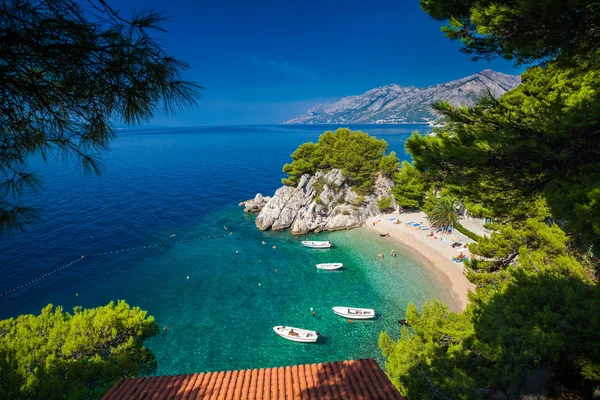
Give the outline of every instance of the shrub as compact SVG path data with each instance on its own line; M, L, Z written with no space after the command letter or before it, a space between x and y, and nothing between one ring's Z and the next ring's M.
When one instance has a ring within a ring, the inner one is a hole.
M347 210L343 210L342 213L342 215L350 215L350 212Z
M382 197L378 202L378 206L379 210L383 212L383 211L390 210L391 208L391 203L392 199L389 197Z
M363 203L365 199L365 196L363 195L359 195L353 202L353 204L358 206L359 205Z
M469 238L477 242L481 240L481 236L478 235L470 231L463 226L459 223L454 224L454 228Z

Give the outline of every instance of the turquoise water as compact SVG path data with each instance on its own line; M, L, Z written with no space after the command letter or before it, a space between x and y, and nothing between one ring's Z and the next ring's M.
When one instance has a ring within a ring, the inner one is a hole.
M278 186L282 166L298 144L316 139L324 127L229 127L162 131L144 131L121 135L113 145L113 151L105 156L105 173L101 179L81 177L75 168L65 168L59 163L43 167L46 183L40 197L29 199L43 208L42 221L10 241L0 241L0 293L11 292L0 297L0 318L35 312L50 302L70 308L78 304L89 307L105 304L110 300L123 299L148 311L166 331L147 343L158 358L159 374L260 367L370 357L381 359L376 342L381 330L398 331L397 319L403 318L409 300L419 305L431 297L451 301L442 285L421 263L393 242L365 229L295 237L286 232L260 232L254 226L254 215L245 214L237 203L258 193L271 194ZM317 330L324 336L318 344L299 344L279 338L271 329L273 325L287 325ZM381 318L350 323L329 310L337 305L376 308ZM372 131L389 141L391 149L402 152L402 144L414 127L372 127ZM335 242L335 248L328 250L304 249L299 243L308 237ZM330 272L316 270L314 264L322 262L343 262L347 269ZM387 254L394 247L399 257L376 258L380 250ZM69 266L83 254L85 258ZM43 168L38 159L33 165ZM11 290L31 281L19 290Z

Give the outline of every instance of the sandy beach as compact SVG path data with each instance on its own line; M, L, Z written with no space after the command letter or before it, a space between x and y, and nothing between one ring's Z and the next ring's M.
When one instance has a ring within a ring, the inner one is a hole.
M375 231L379 234L390 233L389 240L393 240L408 248L416 251L436 275L449 285L450 292L460 310L464 310L468 301L468 291L476 289L474 285L465 277L463 263L452 261L461 253L455 248L451 247L452 243L457 240L463 244L473 242L456 230L451 234L440 234L431 230L422 230L429 226L425 214L420 212L412 212L385 214L368 222L366 229ZM472 257L467 248L463 249L463 254ZM410 222L422 225L416 227L409 223ZM434 237L428 236L433 231ZM394 223L399 220L399 224ZM372 222L376 222L375 227Z

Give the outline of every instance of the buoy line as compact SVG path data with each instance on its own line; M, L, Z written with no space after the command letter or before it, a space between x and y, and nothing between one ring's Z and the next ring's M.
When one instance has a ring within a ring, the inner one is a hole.
M81 257L75 260L47 273L42 275L35 279L21 285L10 290L0 293L0 297L4 296L17 291L23 288L39 281L66 268L74 264L83 260L85 256L81 256Z
M175 244L179 244L191 242L199 240L212 239L225 237L226 235L221 234L219 235L205 236L196 238L183 240L175 241L162 242L158 244L145 246L140 246L123 249L113 251L109 251L94 253L90 256L100 256L113 254L139 250L141 249L158 248L162 246L170 245Z
M219 235L205 236L196 238L176 241L162 242L159 244L145 246L141 246L112 251L94 253L90 255L95 257L133 251L137 251L143 249L156 248L172 244L178 244L192 242L199 240L212 239L225 237L226 235L221 234ZM51 271L39 276L39 277L28 282L15 287L12 289L0 293L0 297L13 293L30 285L38 282L48 277L85 259L83 255L78 258Z

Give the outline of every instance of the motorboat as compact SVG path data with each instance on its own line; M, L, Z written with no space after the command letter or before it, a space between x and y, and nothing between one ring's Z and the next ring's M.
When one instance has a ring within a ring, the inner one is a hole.
M330 270L335 270L339 269L343 267L343 264L341 263L319 263L321 264L316 264L316 268L319 269L323 270L327 270L332 271Z
M316 342L320 336L319 332L286 326L276 326L272 328L278 335L286 339L297 342L312 343Z
M315 248L319 249L330 248L332 245L332 243L328 241L302 241L301 243L304 247Z
M370 319L374 318L376 314L374 309L358 308L343 307L339 306L340 307L333 307L332 309L334 313L340 316L350 319Z

